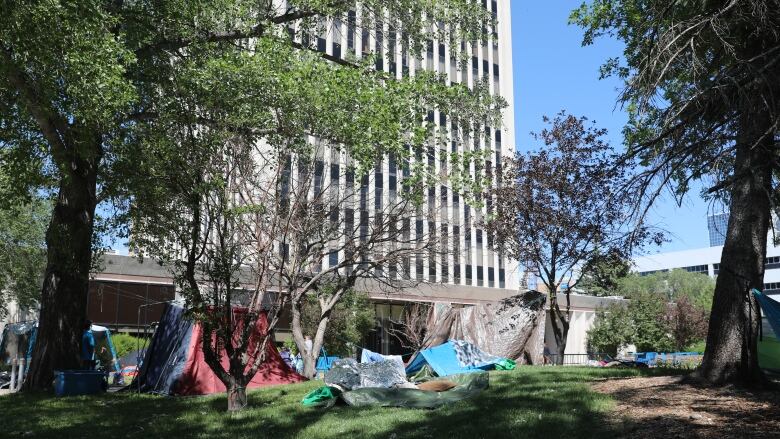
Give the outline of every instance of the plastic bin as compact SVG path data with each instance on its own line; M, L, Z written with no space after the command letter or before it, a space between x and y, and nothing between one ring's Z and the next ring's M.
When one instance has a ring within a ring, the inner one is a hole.
M101 371L77 370L66 370L64 371L55 371L54 387L56 396L69 396L95 394L105 392L108 386L105 372Z

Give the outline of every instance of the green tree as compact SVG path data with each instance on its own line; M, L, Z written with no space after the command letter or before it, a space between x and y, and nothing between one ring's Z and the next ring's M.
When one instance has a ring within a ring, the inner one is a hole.
M635 345L638 351L642 352L647 351L668 352L674 350L674 341L671 333L671 329L664 319L668 303L662 295L650 293L635 294L627 306L632 319L634 333L631 338L631 343Z
M590 267L606 255L625 260L632 250L653 236L645 226L630 223L632 193L624 189L632 169L623 163L616 163L611 149L604 139L607 131L596 127L585 118L577 118L562 112L552 119L543 118L550 125L536 137L543 145L539 150L507 159L502 167L502 183L490 192L495 201L495 213L487 222L488 233L495 236L494 246L522 264L524 270L537 273L547 290L552 333L558 350L558 361L563 361L571 315L570 293L578 282L577 273L590 273ZM568 286L563 291L566 303L558 303L559 289L565 282Z
M30 202L10 206L6 209L0 209L0 319L6 317L7 305L13 301L20 309L33 309L37 306L40 293L40 287L46 263L45 233L50 213L50 202L41 198L35 197Z
M669 323L666 318L667 304L662 295L654 293L637 293L626 304L616 304L598 311L594 325L587 335L589 349L593 351L604 352L615 355L620 348L633 344L639 352L653 351L660 352L669 352L675 348L674 337Z
M704 273L691 273L680 269L676 269L668 272L656 272L644 276L634 273L628 275L618 280L615 294L630 298L637 294L656 293L663 295L667 301L676 301L683 297L688 298L691 303L699 309L710 312L716 281Z
M325 332L323 346L329 355L335 355L345 357L354 355L355 347L361 345L366 334L376 327L376 318L373 305L367 294L351 290L347 291L331 312L329 323ZM303 329L305 334L315 334L320 320L320 307L315 297L308 297L303 312Z
M603 66L602 75L616 75L625 80L626 86L620 100L629 111L629 122L625 129L626 160L639 160L646 169L634 182L642 195L636 198L638 215L642 216L666 188L671 188L680 201L695 179L714 182L705 194L723 198L730 207L730 216L711 313L706 350L699 374L705 381L718 384L733 382L759 384L765 381L756 356L760 309L750 293L751 288L762 288L771 208L776 197L777 146L780 121L780 66L776 55L780 47L780 2L776 0L727 1L691 0L669 2L665 0L598 0L586 3L572 13L571 20L585 30L583 43L589 45L602 35L616 36L624 45L623 59L612 58Z
M385 47L372 58L337 57L315 50L316 35L324 35L333 19L345 19L354 3L340 0L289 0L281 7L274 2L219 0L206 3L182 0L161 3L39 0L28 2L3 2L0 18L0 140L5 166L15 171L13 181L2 180L2 198L46 186L57 193L46 236L47 262L42 290L39 332L25 389L38 389L51 386L53 370L77 368L80 327L84 318L95 231L96 205L107 200L132 205L133 199L116 199L126 188L140 189L125 182L125 174L132 165L138 172L168 159L182 163L172 151L177 148L203 159L203 151L238 135L250 143L262 140L275 147L300 146L306 135L317 135L350 146L350 155L366 172L375 158L391 151L401 158L412 153L404 145L419 147L429 133L421 107L441 109L466 132L475 120L494 124L497 108L484 83L470 90L465 86L444 87L441 75L422 73L396 81L373 68L373 60L384 56ZM451 54L465 63L472 49L460 41L482 41L494 24L491 15L477 3L464 1L368 0L360 3L357 22L348 21L356 35L381 33L389 28L397 45L406 56L414 58L434 39L449 43ZM158 181L147 177L143 196L164 195ZM183 178L164 182L171 185L192 181Z
M622 279L629 275L631 265L629 260L621 255L613 252L612 254L602 254L598 252L591 257L591 258L585 265L588 269L583 273L577 283L577 287L586 294L598 296L608 296L617 294L618 284Z
M596 310L596 316L593 326L587 333L587 345L590 352L606 353L612 356L616 356L619 350L630 343L634 332L633 327L633 322L626 306L622 304L613 304L606 307Z

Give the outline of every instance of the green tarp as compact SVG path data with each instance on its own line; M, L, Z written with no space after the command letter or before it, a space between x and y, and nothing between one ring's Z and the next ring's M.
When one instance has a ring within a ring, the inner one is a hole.
M301 402L304 406L317 407L329 407L335 404L337 398L341 393L341 391L334 387L327 386L323 386L311 392L305 396Z
M451 375L444 378L438 378L430 381L442 380L450 381L456 384L455 388L442 392L435 392L416 389L394 388L362 388L345 392L340 396L346 403L353 406L371 406L394 407L423 408L431 409L472 397L488 387L489 383L489 374L483 371L470 373Z

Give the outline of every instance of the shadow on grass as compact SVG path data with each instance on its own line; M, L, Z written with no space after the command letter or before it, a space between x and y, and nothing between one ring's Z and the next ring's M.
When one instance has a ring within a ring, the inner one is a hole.
M3 421L0 436L15 437L91 438L158 437L177 439L188 437L278 437L325 438L334 437L401 438L405 437L466 438L494 436L527 437L601 437L615 434L614 427L608 425L604 415L611 406L610 398L590 390L589 382L602 378L663 374L669 372L623 369L595 369L551 367L524 367L511 372L492 372L490 388L474 398L433 410L371 407L365 408L338 406L326 410L301 407L300 400L304 395L321 384L317 382L275 387L249 392L249 408L235 414L225 413L226 400L224 395L205 397L177 398L131 394L114 394L89 397L54 398L43 395L13 395L0 398L0 411Z

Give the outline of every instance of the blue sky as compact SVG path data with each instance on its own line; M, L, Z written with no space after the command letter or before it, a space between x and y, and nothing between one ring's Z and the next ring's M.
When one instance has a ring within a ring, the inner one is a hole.
M543 128L542 116L555 114L563 109L574 115L587 117L609 131L609 139L614 146L620 147L622 143L621 130L627 118L625 113L615 105L622 82L611 78L599 80L599 67L607 58L622 55L622 46L617 40L599 39L593 46L581 47L582 32L580 28L567 25L569 12L580 4L582 0L524 1L513 0L511 4L512 14L515 115L517 149L524 151L539 148L529 133ZM659 248L647 249L651 252L681 250L708 246L706 219L709 204L701 199L697 190L689 195L681 207L668 195L656 205L651 213L650 221L668 232L670 242Z

